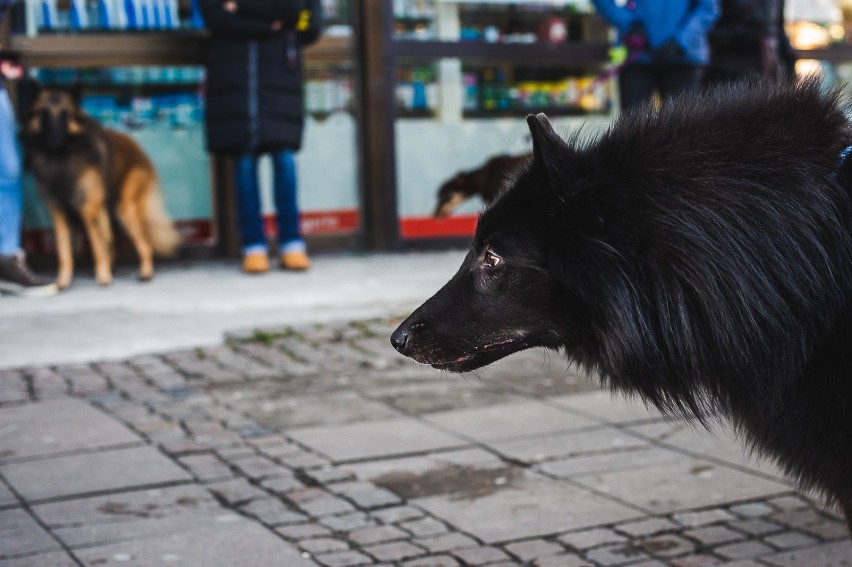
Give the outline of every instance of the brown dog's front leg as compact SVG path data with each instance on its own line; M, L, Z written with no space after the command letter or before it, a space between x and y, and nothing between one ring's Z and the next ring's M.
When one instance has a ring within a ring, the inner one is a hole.
M105 205L106 194L103 179L97 170L91 169L83 174L78 181L80 189L84 197L81 213L92 251L95 267L95 279L99 285L109 285L112 280L111 264L112 260L112 232L109 218Z
M70 286L73 276L73 259L71 233L67 218L56 206L50 205L48 206L53 221L57 254L58 269L57 276L57 284L60 289L66 289Z

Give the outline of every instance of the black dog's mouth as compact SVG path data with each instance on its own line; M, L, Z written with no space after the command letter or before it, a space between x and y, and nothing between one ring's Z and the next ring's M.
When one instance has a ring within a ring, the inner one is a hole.
M461 373L475 370L521 350L531 347L526 341L516 338L508 338L476 347L473 351L463 354L452 360L436 362L427 362L435 369Z

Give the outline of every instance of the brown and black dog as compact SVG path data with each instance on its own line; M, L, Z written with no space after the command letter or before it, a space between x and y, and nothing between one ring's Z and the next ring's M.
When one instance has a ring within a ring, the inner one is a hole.
M434 212L434 217L441 218L448 216L459 204L478 194L487 205L493 203L511 180L513 173L530 160L530 155L513 156L509 155L499 155L489 159L481 166L473 170L461 172L442 184L438 191L438 203Z
M93 255L96 281L102 285L110 285L112 278L113 237L112 225L115 220L125 229L139 256L139 278L144 281L153 278L153 253L171 256L179 245L179 236L164 209L156 172L150 160L136 142L127 135L104 127L81 109L79 89L39 88L24 122L21 135L28 168L32 171L53 220L58 258L58 286L63 289L71 285L73 274L71 224L81 225L89 241Z

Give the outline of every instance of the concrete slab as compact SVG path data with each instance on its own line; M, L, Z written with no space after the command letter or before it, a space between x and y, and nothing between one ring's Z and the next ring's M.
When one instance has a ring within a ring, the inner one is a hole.
M54 567L78 567L79 564L70 557L67 553L60 551L53 552L41 553L8 560L0 560L0 567L43 567L47 566Z
M348 467L359 477L391 490L459 529L491 543L535 537L638 517L641 513L617 502L517 467L508 466L502 461L479 448L410 458L359 464Z
M602 454L612 454L614 458L624 457L624 451L631 449L646 448L650 446L648 441L611 427L602 427L596 430L545 435L513 441L496 441L489 444L491 448L508 457L529 464L557 459Z
M528 400L515 403L493 405L488 407L457 410L424 415L422 418L441 427L481 442L488 441L515 439L600 425L596 422L536 401Z
M280 565L290 567L302 567L315 566L315 563L302 557L299 550L262 526L232 514L227 522L208 523L173 534L149 538L140 538L129 541L103 546L77 550L76 555L85 565L101 567L115 565L148 567L152 565L173 564L212 567L228 567L238 565Z
M380 402L371 400L352 392L345 393L298 397L290 396L273 399L256 400L235 404L241 411L263 426L275 429L346 423L376 419L395 417L400 413Z
M316 450L339 462L407 454L463 446L465 441L428 426L412 418L396 418L333 426L324 426L289 430L286 434L299 442Z
M207 518L232 514L219 505L210 493L198 485L183 486L127 492L95 497L78 499L34 506L31 511L69 547L90 546L134 538L146 538L165 535L185 530Z
M59 543L45 531L38 524L26 511L20 508L0 510L0 543L0 560L19 556L36 554L61 549Z
M782 482L786 478L775 464L755 454L748 453L742 440L735 435L727 425L714 424L709 431L696 423L683 422L679 423L665 423L631 427L631 431L668 446L698 456L711 457L730 464L773 477Z
M783 552L764 559L768 564L783 567L799 567L803 565L811 565L823 567L852 567L852 544L848 541L827 543L817 547L794 551Z
M106 448L111 446L141 442L140 438L118 422L81 400L68 398L0 409L0 426L1 438L0 463L11 462L33 457L39 457L61 452L67 452L84 449Z
M544 463L537 468L550 475L568 479L573 479L589 476L621 471L642 470L652 466L670 463L685 458L682 454L672 450L641 444L634 447L625 447L623 451L592 454L579 454ZM586 433L580 433L581 437Z
M0 483L0 507L5 507L18 505L19 503L17 499L8 489L4 484Z
M715 463L686 457L651 466L633 466L628 470L578 477L574 481L600 493L609 495L653 513L668 513L700 507L719 506L727 503L753 499L789 492L790 486L769 480Z
M54 498L146 487L191 480L190 475L152 447L139 447L59 457L36 461L10 464L0 467L0 472L19 494L31 502Z
M571 409L585 415L610 423L624 423L642 421L657 421L663 418L660 412L651 406L647 406L637 397L631 397L621 394L614 394L606 390L599 390L589 392L549 398L551 402Z
M466 251L455 250L415 254L316 255L311 270L303 274L274 270L258 278L244 275L235 261L214 261L161 264L153 283L137 283L129 266L118 269L114 283L108 289L95 285L89 273L81 272L70 290L46 301L3 300L0 304L0 364L2 368L126 357L142 353L161 352L222 344L224 332L251 327L325 322L408 312L442 286L457 269Z

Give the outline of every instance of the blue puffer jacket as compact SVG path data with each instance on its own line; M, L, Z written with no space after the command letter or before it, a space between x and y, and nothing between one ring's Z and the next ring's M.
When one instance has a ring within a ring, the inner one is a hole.
M718 0L630 0L623 6L617 6L614 0L592 0L599 14L617 29L621 38L634 22L639 21L644 24L650 50L657 48L673 38L684 52L683 62L703 65L709 61L709 51L707 35L720 13ZM638 62L651 62L651 57L647 54L639 57Z

